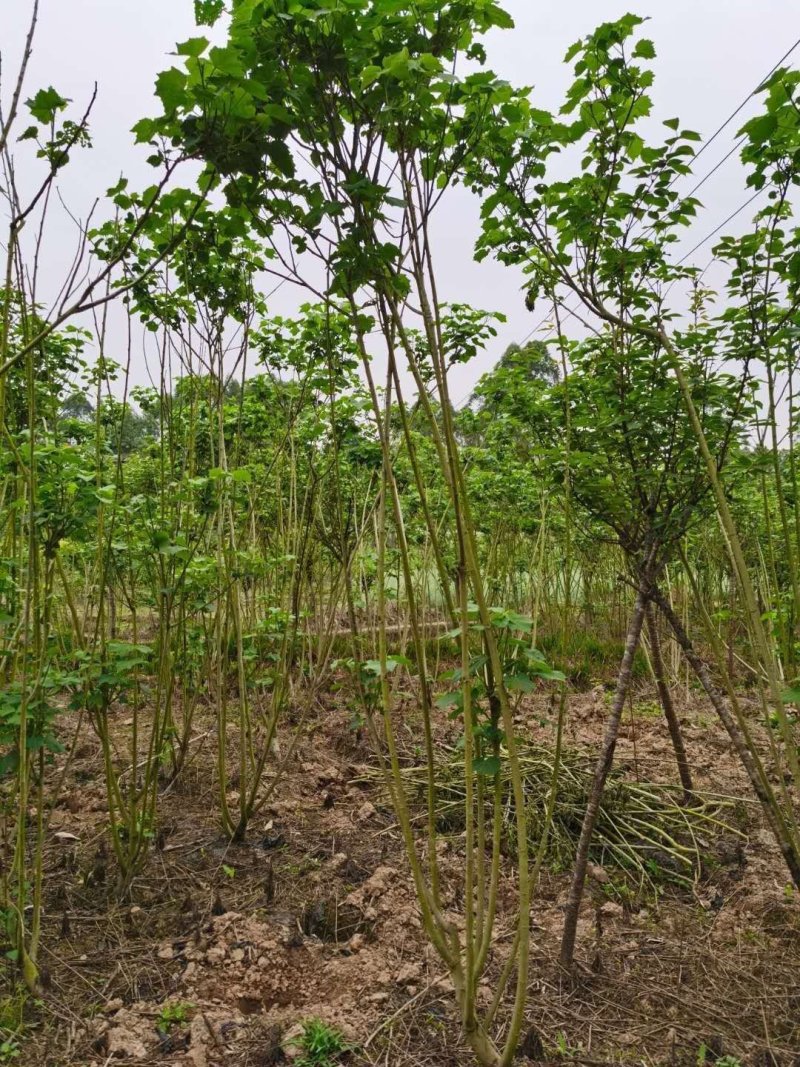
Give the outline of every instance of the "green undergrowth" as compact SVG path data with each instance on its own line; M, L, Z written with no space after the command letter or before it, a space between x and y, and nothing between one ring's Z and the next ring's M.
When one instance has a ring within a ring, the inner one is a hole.
M565 643L560 634L542 634L538 641L539 646L543 653L565 673L573 687L585 690L598 683L613 683L624 652L624 641L613 638L596 636L581 630L576 630L569 634ZM638 649L634 658L631 675L633 682L644 681L648 676L648 667L646 658L642 650Z
M313 1018L303 1023L301 1036L296 1040L296 1046L300 1051L300 1055L293 1060L295 1067L334 1067L341 1062L350 1049L343 1035L336 1029L320 1019Z

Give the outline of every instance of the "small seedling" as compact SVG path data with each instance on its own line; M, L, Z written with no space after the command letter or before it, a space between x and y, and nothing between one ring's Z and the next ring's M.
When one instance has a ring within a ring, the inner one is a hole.
M178 1002L173 1004L167 1004L163 1006L158 1016L156 1024L156 1028L158 1032L162 1037L167 1035L173 1027L185 1024L188 1020L188 1012L192 1005L182 1002Z
M341 1056L351 1050L341 1033L320 1019L311 1019L303 1024L302 1036L297 1040L297 1046L302 1049L302 1054L295 1062L296 1067L334 1067L341 1062Z
M562 1030L556 1037L556 1053L559 1058L569 1059L573 1057L579 1050L570 1045L565 1034Z
M658 718L662 713L661 707L658 702L651 700L644 700L636 703L634 710L635 716L646 718Z
M18 1058L22 1052L18 1041L13 1036L0 1040L0 1063L9 1063Z
M710 1050L704 1043L700 1045L697 1056L697 1067L705 1067L705 1065L713 1060L716 1067L743 1067L739 1058L731 1055L726 1055L714 1057Z

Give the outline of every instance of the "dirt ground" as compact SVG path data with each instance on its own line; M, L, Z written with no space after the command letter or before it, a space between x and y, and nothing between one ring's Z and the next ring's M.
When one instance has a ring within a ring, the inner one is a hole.
M19 1063L31 1067L74 1067L123 1061L144 1065L267 1067L298 1055L292 1041L304 1020L319 1018L339 1028L353 1047L344 1062L402 1067L464 1067L475 1062L461 1041L449 980L424 936L396 822L376 775L368 743L352 734L346 713L331 699L329 711L308 726L274 800L252 826L245 844L232 845L221 834L213 794L213 738L200 721L187 772L160 799L159 831L151 854L126 903L114 898L114 869L105 844L105 804L98 743L89 736L79 749L49 831L42 958L46 992L33 1008ZM716 720L697 695L676 693L698 787L740 800L731 832L718 831L708 843L709 860L693 884L610 896L602 870L588 885L580 922L576 974L567 979L556 963L569 872L545 871L533 906L529 1003L522 1054L549 1062L669 1064L688 1067L730 1055L753 1067L800 1067L800 904ZM618 747L617 762L633 780L675 781L666 727L652 711L653 693L637 692ZM605 725L606 699L600 688L571 699L566 744L592 753ZM457 904L464 839L457 832L439 842L446 899ZM546 697L532 695L520 712L521 732L538 741L551 736ZM488 976L497 972L509 937L501 919ZM416 726L411 713L399 736L412 753ZM443 714L439 741L446 741L449 728ZM479 997L491 998L489 983Z

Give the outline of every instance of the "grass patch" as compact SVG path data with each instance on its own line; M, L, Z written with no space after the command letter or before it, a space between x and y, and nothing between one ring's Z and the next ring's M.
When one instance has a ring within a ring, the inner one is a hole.
M311 1019L303 1023L302 1034L296 1044L301 1050L301 1055L294 1060L295 1067L335 1067L342 1062L343 1055L351 1050L341 1032L319 1019Z
M569 635L565 647L561 634L541 634L537 645L545 655L563 671L576 689L586 689L598 682L605 682L614 680L624 652L624 641L610 638L602 638L577 629ZM647 660L640 647L636 652L632 668L632 680L642 681L649 676Z

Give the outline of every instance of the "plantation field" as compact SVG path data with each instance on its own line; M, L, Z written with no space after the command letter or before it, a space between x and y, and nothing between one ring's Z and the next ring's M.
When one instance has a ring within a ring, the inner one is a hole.
M336 694L326 694L290 762L279 798L266 807L246 844L233 844L218 832L207 748L214 722L201 713L182 780L163 789L159 835L147 865L133 883L132 903L116 901L104 831L105 798L96 774L99 744L89 736L80 743L47 837L45 914L48 1020L34 1035L21 1063L70 1065L114 1062L261 1065L299 1058L302 1022L320 1018L346 1036L349 1064L469 1064L452 1005L452 985L425 941L397 827L374 761L348 727L348 712ZM646 862L646 878L599 844L579 924L576 973L568 979L556 964L573 843L569 835L571 794L557 804L567 824L548 854L531 914L535 984L523 1048L531 1061L594 1063L640 1061L694 1065L703 1048L760 1063L792 1063L800 1032L796 978L800 955L800 897L787 886L780 856L748 798L747 783L697 692L680 692L681 716L708 822L687 820L685 864L657 839L665 818L656 811L646 837L624 831ZM674 781L672 750L649 685L638 686L618 742L619 780L608 799L610 824L625 821L633 804L619 791L625 783L651 789ZM573 699L566 741L570 753L592 753L601 738L609 688L600 684ZM464 838L443 816L440 849L446 904L458 909ZM548 698L527 697L517 715L533 746L551 746L551 730L536 723L547 713ZM413 707L402 710L403 765L419 769ZM500 925L481 1000L490 999L492 975L501 967L512 931ZM451 760L456 730L445 720L437 723L437 759ZM113 734L121 743L130 730L123 713L115 716ZM548 769L536 764L534 778L543 783Z
M172 0L18 0L0 12L0 1067L110 1067L117 1063L203 1067L513 1067L517 1064L657 1067L800 1067L800 223L800 24L790 0L692 9L641 0L641 14L591 4L520 0Z

